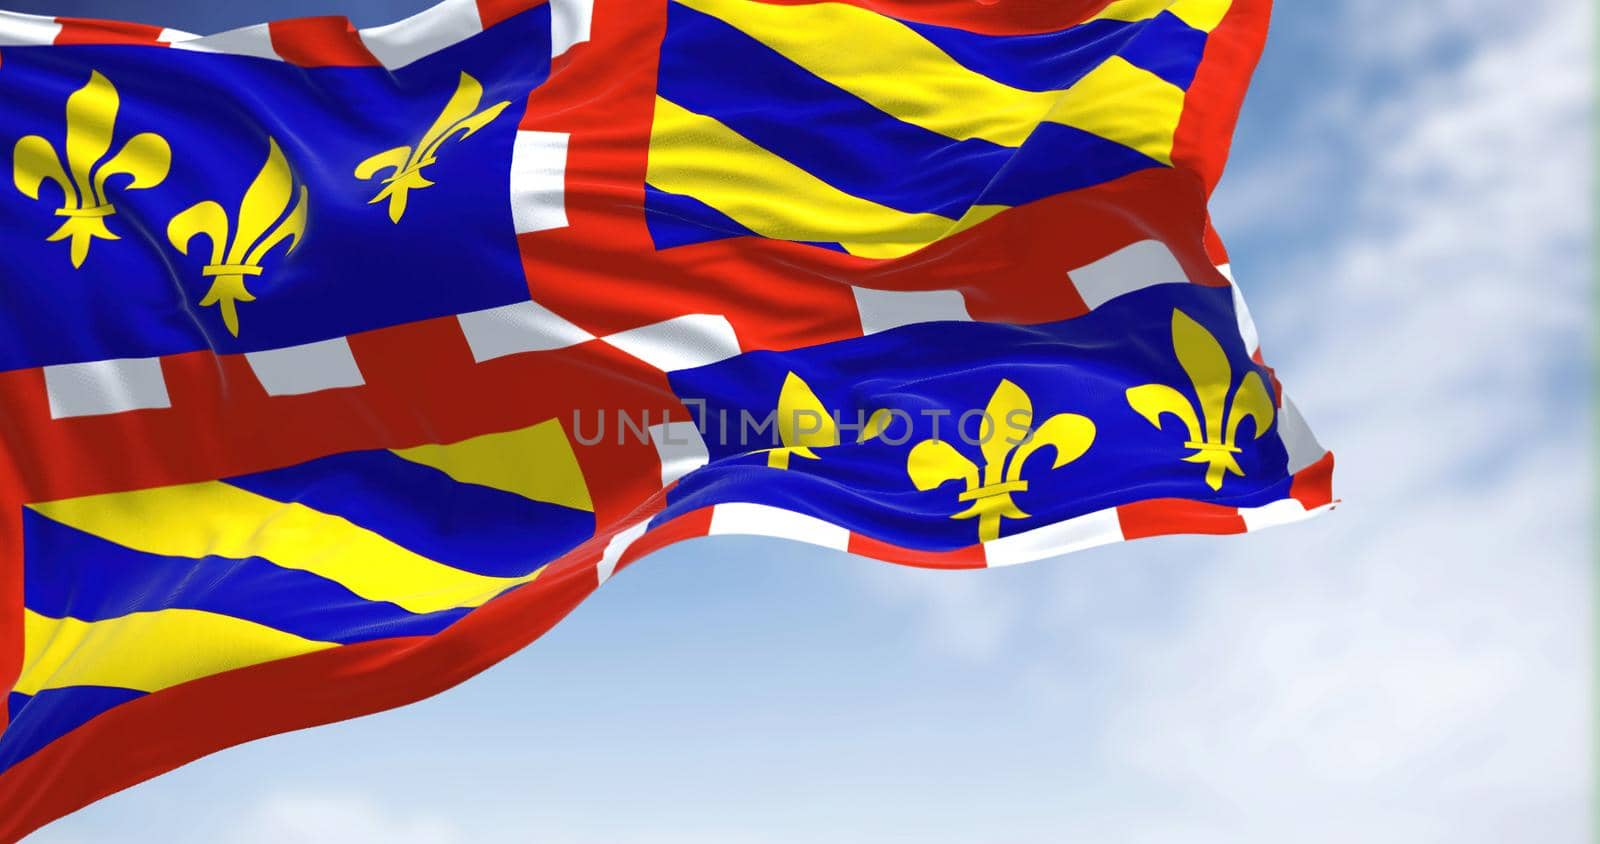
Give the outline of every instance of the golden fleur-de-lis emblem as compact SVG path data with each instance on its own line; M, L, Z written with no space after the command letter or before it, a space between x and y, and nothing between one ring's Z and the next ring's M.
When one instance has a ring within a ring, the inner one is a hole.
M382 187L368 204L374 204L388 199L388 216L397 224L406 211L409 192L414 189L423 189L436 184L421 173L423 169L435 163L442 145L454 137L462 141L493 121L511 103L504 100L479 111L483 90L476 78L462 72L457 88L433 123L415 146L400 146L372 155L356 166L354 174L357 179L368 180L387 170L390 174L382 179Z
M907 471L918 490L930 491L951 481L961 481L966 488L956 499L969 505L949 518L956 519L977 519L980 541L997 540L1003 519L1019 520L1031 517L1015 503L1014 494L1029 490L1028 481L1022 477L1025 465L1036 452L1048 446L1054 450L1053 471L1079 459L1091 446L1097 433L1093 421L1082 415L1065 413L1052 415L1034 429L1032 401L1025 391L1008 379L1002 379L987 404L979 436L982 467L961 453L948 441L937 439L924 440L913 447L908 457Z
M166 235L179 252L187 255L192 238L204 234L210 242L210 261L202 268L202 275L214 279L200 306L218 305L229 334L239 336L237 302L255 301L244 280L264 273L261 263L268 253L287 238L290 242L285 254L292 254L305 230L307 214L307 188L302 185L295 191L294 178L287 161L275 140L270 138L266 162L246 190L238 206L237 227L231 227L229 214L219 202L207 200L191 206L170 219Z
M780 390L775 424L782 447L766 450L768 467L788 470L792 456L813 460L820 459L813 449L838 445L841 441L838 424L806 381L794 372L789 372ZM890 417L887 410L880 409L869 418L859 434L858 442L865 442L877 436L887 424Z
M62 206L53 213L66 219L46 241L68 240L73 267L82 268L93 239L120 240L107 226L107 219L116 212L108 196L108 181L114 176L130 177L120 190L146 189L161 184L169 172L171 154L167 140L149 131L131 136L115 154L110 154L120 102L118 93L110 81L97 71L91 71L89 82L69 96L66 101L65 166L48 139L34 134L20 138L14 148L14 184L26 196L37 201L43 181L53 181L63 193Z
M1220 490L1226 474L1245 475L1234 456L1242 451L1236 444L1239 426L1245 418L1252 418L1254 439L1265 435L1275 417L1273 400L1257 371L1248 371L1233 392L1233 374L1227 357L1217 339L1189 315L1175 309L1170 323L1175 353L1193 388L1193 398L1167 384L1148 384L1128 389L1126 396L1132 408L1159 430L1165 413L1174 416L1184 425L1189 439L1182 446L1195 451L1183 460L1207 465L1205 481L1212 490Z

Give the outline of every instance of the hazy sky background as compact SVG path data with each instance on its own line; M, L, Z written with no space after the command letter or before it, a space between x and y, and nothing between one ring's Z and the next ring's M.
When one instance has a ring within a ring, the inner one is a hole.
M1011 569L965 573L918 571L757 539L693 540L625 571L536 645L463 686L410 708L244 745L115 796L41 831L36 842L117 841L916 842L1585 842L1590 822L1592 525L1589 83L1593 14L1584 0L1283 1L1214 210L1272 362L1323 442L1337 452L1340 510L1319 520L1244 537L1147 540ZM203 33L295 14L348 13L360 26L387 22L425 6L416 0L0 0L18 12L130 18Z

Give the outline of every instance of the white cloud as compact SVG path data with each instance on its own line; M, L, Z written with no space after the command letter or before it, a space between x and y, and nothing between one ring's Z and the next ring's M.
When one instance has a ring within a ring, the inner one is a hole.
M903 570L874 565L863 570L860 576L865 584L891 605L913 608L911 623L919 625L922 641L939 654L967 660L987 660L999 656L1007 641L1017 633L1022 610L1017 599L1006 584L993 577L977 577L970 573L923 569Z
M1320 521L1242 539L1173 541L1114 550L1116 568L1082 556L1053 562L1059 593L1043 627L987 621L983 629L1013 632L988 648L1016 657L1023 631L1063 649L1093 645L1084 676L1057 680L1056 695L1102 694L1107 715L1096 761L1110 785L1100 806L1066 829L1087 841L1584 841L1589 824L1590 597L1589 190L1590 12L1582 2L1400 4L1369 0L1344 5L1324 39L1350 45L1340 69L1315 83L1315 102L1285 116L1289 149L1229 175L1217 211L1224 236L1280 225L1282 215L1326 215L1324 239L1277 263L1236 252L1233 261L1252 300L1268 355L1325 443L1340 455L1336 484L1347 505ZM1136 597L1156 599L1155 578L1126 571L1162 565L1176 553L1186 556L1171 618L1153 622ZM1016 611L1014 595L984 609L986 586L957 583L928 602L935 624L975 602L980 618ZM1104 606L1083 599L1116 584Z
M335 842L342 844L447 844L466 840L465 833L448 819L380 804L363 796L351 794L280 793L265 797L233 828L237 844L316 844Z
M1004 571L954 574L857 565L870 590L923 631L929 648L988 685L993 706L952 733L1004 718L1036 720L994 729L997 745L954 767L975 782L971 805L896 804L918 786L848 785L852 801L823 788L838 766L772 772L769 788L711 777L714 817L690 819L654 805L620 809L601 832L538 804L516 808L520 826L579 840L752 840L873 840L823 811L788 815L776 826L761 811L812 794L845 817L915 830L917 841L969 841L979 820L1001 840L1163 842L1578 842L1588 839L1590 664L1588 301L1588 11L1578 2L1399 4L1364 0L1339 6L1324 38L1350 47L1286 121L1281 156L1237 162L1216 208L1273 361L1321 438L1339 453L1340 511L1311 523L1241 538L1157 540ZM461 840L463 829L409 808L381 810L363 798L273 797L249 818L258 841ZM1041 745L1068 747L1059 764L987 780L982 770L1029 730ZM1324 231L1289 254L1238 251L1237 242L1298 215L1314 216ZM474 839L512 829L464 817ZM945 748L952 736L931 729L922 745Z
M1588 839L1591 735L1590 558L1589 95L1591 12L1581 0L1354 2L1279 6L1276 39L1299 18L1329 25L1303 37L1344 46L1334 67L1315 66L1297 101L1285 104L1277 157L1239 157L1219 196L1218 217L1273 361L1322 440L1338 452L1341 510L1313 522L1240 538L1154 540L996 572L954 573L854 565L889 606L880 634L909 619L936 655L954 657L958 684L920 682L892 648L856 661L752 658L749 669L794 682L779 695L738 697L696 724L673 701L701 699L644 671L616 689L581 682L606 661L537 662L511 715L464 709L473 729L436 722L449 739L504 735L505 760L470 757L431 775L502 782L499 804L440 796L446 814L408 804L412 771L382 783L390 756L371 763L374 796L281 792L238 814L239 842L818 840L1215 842L1580 842ZM665 646L628 642L697 686L715 685L703 657L674 662L675 652L727 655L791 645L741 642L742 626L724 618L721 637L674 640L659 626ZM1297 219L1315 219L1316 238L1279 254L1238 247ZM695 608L736 599L686 575L687 630L706 626ZM147 806L184 805L180 771L142 787ZM263 775L255 766L226 778L225 760L203 770L244 791ZM983 686L967 714L943 706L956 685ZM604 720L579 717L607 691L639 711L606 707ZM298 782L300 755L286 754L279 780ZM544 715L558 727L522 735L517 728ZM572 638L542 645L541 660L575 646ZM162 787L177 795L170 804L147 800ZM106 828L126 816L105 802ZM861 671L830 691L829 676ZM602 613L612 591L582 612ZM637 746L657 726L669 736Z

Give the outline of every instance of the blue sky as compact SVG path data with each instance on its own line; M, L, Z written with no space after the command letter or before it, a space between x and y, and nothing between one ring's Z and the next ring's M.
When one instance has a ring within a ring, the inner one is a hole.
M745 537L693 541L629 569L533 647L453 691L406 709L246 745L112 797L37 834L37 842L118 841L957 842L1416 842L1587 841L1590 821L1592 525L1590 5L1579 0L1444 0L1430 4L1282 2L1214 211L1272 361L1322 441L1339 453L1339 511L1311 522L1232 539L1172 538L1105 548L1011 569L964 573L918 571ZM320 0L8 0L15 11L130 18L201 32L299 14L346 12L361 26L391 21L424 3Z

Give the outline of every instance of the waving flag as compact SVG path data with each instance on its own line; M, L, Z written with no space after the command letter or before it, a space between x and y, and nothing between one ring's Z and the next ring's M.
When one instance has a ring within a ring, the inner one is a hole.
M985 4L953 0L671 0L448 0L412 19L360 31L341 18L294 19L205 36L124 23L0 14L0 160L13 178L0 187L0 672L10 691L0 712L0 837L13 838L109 793L236 742L404 704L449 687L535 639L619 569L676 540L711 534L764 534L922 567L973 568L1024 562L1103 543L1169 533L1236 533L1297 519L1331 506L1331 465L1267 366L1206 209L1267 24L1267 0L1094 0Z

